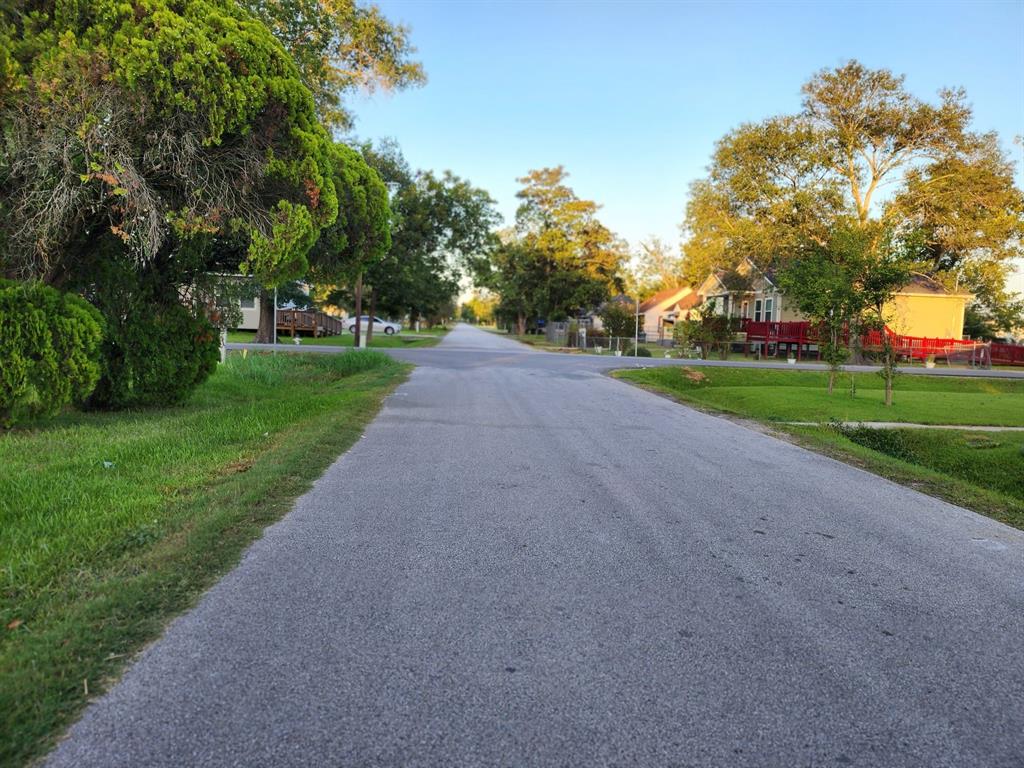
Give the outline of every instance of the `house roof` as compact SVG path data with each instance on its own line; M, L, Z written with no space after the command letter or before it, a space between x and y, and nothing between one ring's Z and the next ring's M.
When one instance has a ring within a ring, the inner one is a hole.
M912 273L909 282L898 292L904 294L927 295L947 295L951 296L964 295L969 296L973 294L965 292L954 292L949 290L939 282L933 278L921 273Z
M689 286L678 286L660 291L642 302L639 307L639 312L644 312L666 303L674 304L673 299L677 297L683 298L687 295L693 294L693 289Z

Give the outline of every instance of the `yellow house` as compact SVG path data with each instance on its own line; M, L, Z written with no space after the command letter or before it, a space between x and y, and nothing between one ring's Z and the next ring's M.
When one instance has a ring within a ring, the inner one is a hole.
M973 298L973 294L962 292L951 292L935 280L922 274L914 274L908 284L898 292L884 309L889 328L898 334L917 337L962 339L966 305Z
M965 308L974 295L964 292L951 292L937 281L923 274L914 273L909 281L884 308L888 326L894 332L902 335L932 338L962 339ZM790 307L777 285L772 270L761 270L747 258L734 271L716 270L703 282L698 291L703 301L715 300L716 312L732 317L744 318L757 322L798 322L804 319L795 308Z

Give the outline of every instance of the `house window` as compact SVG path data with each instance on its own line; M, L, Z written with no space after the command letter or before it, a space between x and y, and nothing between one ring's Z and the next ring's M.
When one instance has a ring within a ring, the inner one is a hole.
M766 299L764 307L764 317L766 322L771 322L773 319L773 299Z
M255 309L255 297L244 297L240 299L240 307L243 309Z
M754 318L755 322L761 322L762 318L762 300L758 298L755 302Z

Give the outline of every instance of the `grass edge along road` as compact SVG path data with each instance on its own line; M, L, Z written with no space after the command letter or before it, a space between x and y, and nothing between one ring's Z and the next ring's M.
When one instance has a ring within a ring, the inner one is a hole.
M411 348L432 347L439 343L449 329L432 329L424 332L406 331L391 335L375 331L369 345L371 349ZM353 347L355 337L347 331L339 335L317 337L301 336L301 346L327 347ZM228 343L255 343L255 331L229 331L227 339ZM278 344L293 344L293 338L285 333L278 333Z
M874 373L855 374L859 392L854 399L842 388L849 385L849 373L841 376L835 394L828 396L824 385L826 374L818 372L753 369L666 367L614 371L612 376L705 411L755 420L787 440L1024 530L1024 432L973 432L969 430L837 429L830 420L1013 426L1024 426L1024 381L938 377L908 377L898 380L894 408L886 409L881 401L881 378ZM795 426L785 421L817 422L817 426Z
M357 355L235 355L181 407L116 413L75 413L0 435L0 524L0 552L4 552L0 620L0 765L23 765L46 752L91 699L110 686L136 651L160 635L167 621L192 606L201 594L237 563L242 552L267 526L280 518L323 471L358 439L387 396L406 376L410 367L377 352Z

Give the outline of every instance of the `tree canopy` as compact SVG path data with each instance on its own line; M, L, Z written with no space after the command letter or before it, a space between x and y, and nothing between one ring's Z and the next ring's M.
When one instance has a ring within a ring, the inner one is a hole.
M387 90L420 85L426 80L422 64L411 59L416 50L410 45L408 28L391 23L375 5L360 5L352 0L243 0L242 4L265 23L294 59L303 81L312 92L320 118L330 128L349 128L352 124L352 116L342 103L342 95L355 90L373 91L379 88Z
M532 171L518 180L522 186L517 195L521 202L517 211L514 229L506 232L501 245L494 251L489 270L478 269L478 279L501 295L498 314L516 320L521 333L528 318L561 319L582 309L595 309L623 285L622 271L627 247L596 217L599 207L595 202L579 198L566 183L569 174L560 166Z
M1024 195L1013 185L1012 168L994 135L971 132L972 115L963 90L943 89L935 104L921 100L906 90L903 78L883 69L874 71L853 60L837 69L820 71L803 86L803 111L741 126L718 141L707 176L693 184L685 221L685 274L693 282L701 281L712 268L736 266L745 256L762 265L778 265L828 244L836 232L852 226L889 234L871 241L871 249L877 259L882 243L913 243L919 251L910 255L918 268L945 283L974 291L982 309L1010 325L1021 316L1022 305L1012 302L1004 287L1011 259L1021 255L1024 229Z
M384 258L370 266L365 275L365 281L379 310L396 316L409 312L413 322L419 316L434 318L453 306L462 276L478 269L493 244L492 230L500 220L489 193L448 171L438 175L430 171L411 171L394 142L386 142L374 147L363 147L367 160L378 172L389 189L392 215L391 247Z
M306 254L321 227L333 221L339 208L330 165L330 142L292 59L262 23L228 0L143 0L133 5L110 0L20 3L20 13L5 25L1 47L8 53L8 85L0 102L4 147L0 162L0 224L5 272L61 284L104 241L113 237L142 265L178 250L183 241L223 236L244 242L242 267L270 284L303 274Z

